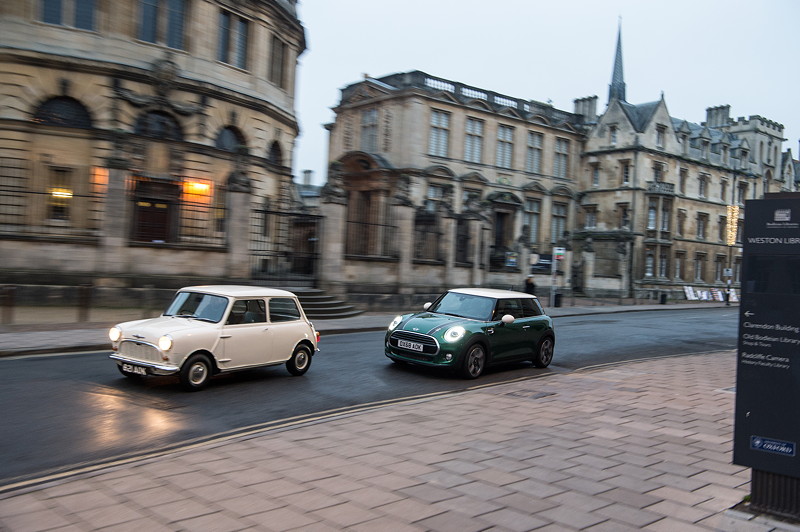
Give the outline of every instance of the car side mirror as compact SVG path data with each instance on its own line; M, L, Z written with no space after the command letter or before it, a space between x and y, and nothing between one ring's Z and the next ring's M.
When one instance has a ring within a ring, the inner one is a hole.
M503 323L507 325L508 325L514 322L515 320L514 316L513 316L509 314L506 314L502 316L501 321Z
M432 303L431 302L427 302L423 305L423 309L426 310L427 310L431 307Z

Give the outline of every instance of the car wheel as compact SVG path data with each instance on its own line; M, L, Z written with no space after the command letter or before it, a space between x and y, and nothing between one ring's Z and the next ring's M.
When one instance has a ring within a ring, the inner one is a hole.
M532 360L535 367L542 368L547 367L552 361L554 350L554 339L549 336L545 336L539 343L536 349L536 352Z
M476 343L468 347L464 356L460 372L462 377L468 379L474 379L479 377L482 373L486 364L486 352L482 344Z
M180 375L180 380L183 387L189 391L196 391L205 388L209 383L212 373L212 365L209 357L203 354L195 354L188 359L181 368Z
M301 345L296 348L291 358L286 363L287 370L294 376L301 376L309 369L311 362L311 354L309 349L307 346Z
M120 373L127 378L136 381L140 381L146 378L142 375L132 373L124 371L121 365L117 364L117 367Z

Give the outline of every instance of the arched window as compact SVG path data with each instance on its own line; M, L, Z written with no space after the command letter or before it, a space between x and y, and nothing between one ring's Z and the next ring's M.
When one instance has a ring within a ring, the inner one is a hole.
M233 153L237 153L241 150L246 150L246 143L243 135L238 129L232 126L228 126L220 130L215 142L216 148Z
M280 145L277 141L273 141L269 148L268 157L268 162L269 162L275 165L282 166L282 151Z
M139 135L166 140L183 140L182 132L179 123L169 114L162 111L150 111L141 115L138 119L135 128L135 133Z
M43 103L34 113L33 121L40 124L45 125L90 129L92 128L92 122L88 111L84 105L73 98L64 96L59 96L50 99Z

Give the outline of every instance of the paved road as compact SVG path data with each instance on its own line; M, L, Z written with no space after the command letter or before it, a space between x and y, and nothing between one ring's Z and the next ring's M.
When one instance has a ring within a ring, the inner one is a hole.
M313 415L328 411L422 395L450 392L493 383L540 376L588 366L638 358L734 348L738 308L711 308L694 310L627 313L557 318L557 356L552 367L541 371L526 364L492 370L477 382L460 380L448 375L422 368L393 366L382 354L382 332L326 336L308 374L300 378L291 377L282 366L246 372L216 379L211 388L196 394L183 393L173 380L148 379L144 384L122 379L104 352L0 360L4 378L0 391L0 400L5 406L5 437L0 442L0 482L69 468L82 463L102 462L129 453L146 453L219 434L269 426L282 420Z

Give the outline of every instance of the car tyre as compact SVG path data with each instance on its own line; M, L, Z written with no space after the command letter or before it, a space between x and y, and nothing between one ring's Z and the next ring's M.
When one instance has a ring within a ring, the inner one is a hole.
M291 358L286 363L287 370L294 376L301 376L309 369L312 356L309 348L304 345L300 345L295 350Z
M180 380L183 387L188 391L198 391L208 386L211 378L213 368L209 357L203 354L194 354L183 365L180 372Z
M546 368L551 362L553 358L554 348L554 339L550 336L545 336L539 343L536 348L536 352L532 360L533 365L538 368Z
M486 351L483 345L479 343L474 343L467 348L464 356L460 370L461 377L467 379L476 379L482 374L486 364Z

